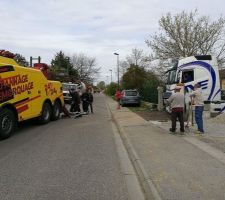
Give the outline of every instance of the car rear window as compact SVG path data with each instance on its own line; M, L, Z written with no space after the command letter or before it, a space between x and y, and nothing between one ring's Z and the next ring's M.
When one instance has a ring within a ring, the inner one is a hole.
M63 91L68 91L73 88L74 89L78 88L77 87L75 84L67 84L63 83L62 85Z
M125 91L125 95L128 96L137 96L138 92L137 94L137 91Z

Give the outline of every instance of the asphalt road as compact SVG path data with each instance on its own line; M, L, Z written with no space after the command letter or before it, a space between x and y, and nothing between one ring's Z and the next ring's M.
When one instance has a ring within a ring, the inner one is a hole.
M94 98L94 114L90 114L79 119L69 118L64 118L40 127L31 121L21 125L18 131L10 138L0 142L0 200L31 200L35 199L58 200L115 200L124 200L128 199L127 191L124 179L121 175L121 171L114 140L113 131L111 125L111 119L106 108L104 96L97 94Z

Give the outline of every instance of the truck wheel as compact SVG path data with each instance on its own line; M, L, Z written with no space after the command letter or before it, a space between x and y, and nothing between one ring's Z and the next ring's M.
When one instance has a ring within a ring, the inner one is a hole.
M58 120L60 116L61 106L59 102L57 101L56 101L53 107L52 115L52 119L53 121Z
M42 112L40 117L39 118L39 123L41 124L45 124L49 122L51 118L52 113L52 109L50 104L46 102L46 104L45 102L42 108Z
M15 129L16 125L17 124L15 115L13 111L9 109L5 108L1 111L0 118L0 139L4 139L8 138L12 134Z

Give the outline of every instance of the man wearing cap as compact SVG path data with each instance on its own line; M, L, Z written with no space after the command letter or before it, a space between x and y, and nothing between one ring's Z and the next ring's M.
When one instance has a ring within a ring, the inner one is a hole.
M171 107L172 112L171 114L172 128L170 128L170 132L173 133L176 131L176 123L177 117L180 123L180 132L183 133L184 133L184 121L183 117L184 105L184 94L180 92L182 88L182 86L176 85L174 90L175 92L170 96L168 100L167 100Z
M203 118L204 104L202 93L201 87L198 83L194 85L194 90L190 95L191 98L193 98L193 103L195 106L195 121L197 125L198 129L198 132L196 133L203 134L204 134L203 123Z

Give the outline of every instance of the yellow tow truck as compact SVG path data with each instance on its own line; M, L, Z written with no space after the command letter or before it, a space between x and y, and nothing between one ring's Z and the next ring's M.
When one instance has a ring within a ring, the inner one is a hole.
M4 139L9 137L14 132L18 122L34 118L37 118L41 124L46 124L51 120L55 120L59 119L60 115L61 109L64 105L64 99L62 91L62 84L57 81L51 81L47 79L40 69L36 69L28 67L24 67L20 66L14 61L13 56L4 57L4 53L0 52L0 139Z

